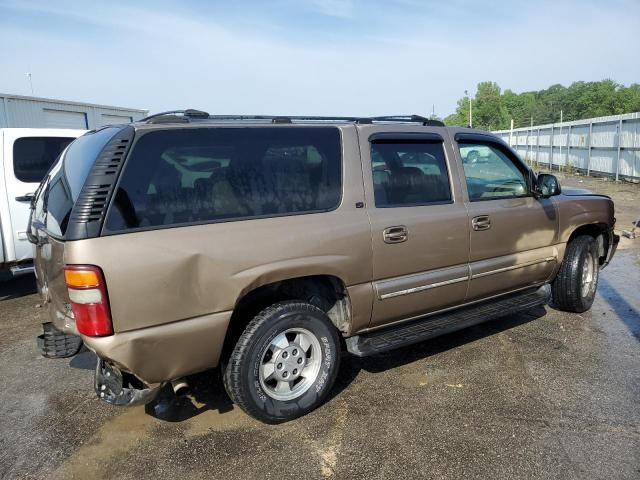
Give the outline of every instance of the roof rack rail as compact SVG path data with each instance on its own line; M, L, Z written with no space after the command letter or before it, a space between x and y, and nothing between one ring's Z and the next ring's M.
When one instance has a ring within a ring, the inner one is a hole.
M400 122L404 122L421 123L426 126L446 126L442 121L428 118L423 116L413 114L411 115L400 115L386 116L372 117L371 120L376 121Z
M175 110L160 112L146 117L140 120L140 122L157 123L163 123L168 121L173 122L177 121L182 122L188 122L190 118L207 119L211 115L204 111L193 109L187 109L183 110ZM179 118L178 113L183 116ZM163 120L162 117L166 117Z
M192 120L226 120L233 121L252 120L256 121L260 120L269 121L274 124L289 124L295 121L320 122L352 122L360 124L370 124L377 122L420 123L425 126L445 126L442 121L427 118L416 114L410 115L398 115L366 117L342 116L304 116L300 115L296 116L276 115L210 115L206 112L193 109L175 110L157 113L149 116L142 119L141 122L156 123L186 123Z

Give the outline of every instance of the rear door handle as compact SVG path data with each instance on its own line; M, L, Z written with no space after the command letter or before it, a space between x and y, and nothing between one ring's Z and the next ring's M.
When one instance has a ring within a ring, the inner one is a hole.
M473 218L471 222L472 224L473 230L479 231L483 230L487 230L491 228L491 223L490 219L488 215L481 215Z
M391 226L393 227L388 227L383 230L383 238L384 242L389 244L405 242L408 238L408 229L404 226Z

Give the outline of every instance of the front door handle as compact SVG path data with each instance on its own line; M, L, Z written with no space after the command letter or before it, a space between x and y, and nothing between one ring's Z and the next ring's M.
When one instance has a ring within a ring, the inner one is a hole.
M488 215L481 215L473 218L471 222L473 229L477 231L487 230L491 228L491 223L490 219Z
M388 244L405 242L408 238L408 229L404 226L394 226L392 227L388 227L383 230L383 238L384 242Z

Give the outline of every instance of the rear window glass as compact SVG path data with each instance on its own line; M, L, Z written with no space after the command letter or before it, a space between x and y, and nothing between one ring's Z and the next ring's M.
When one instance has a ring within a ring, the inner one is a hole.
M425 205L452 202L448 173L445 160L442 143L390 141L372 143L371 147L374 193L376 207L391 207Z
M150 132L140 138L134 146L127 162L107 219L106 228L111 231L159 226L327 211L337 207L341 197L341 149L338 129L331 127L254 127L250 128L192 128Z
M74 141L69 147L62 158L52 169L46 184L42 190L43 201L41 203L42 212L35 211L35 218L44 219L47 231L54 236L64 236L73 206L78 197L91 168L97 157L107 143L121 128L111 127L87 133Z
M74 139L73 137L24 137L16 140L13 146L13 165L15 177L22 182L29 183L40 183L55 161L60 154Z

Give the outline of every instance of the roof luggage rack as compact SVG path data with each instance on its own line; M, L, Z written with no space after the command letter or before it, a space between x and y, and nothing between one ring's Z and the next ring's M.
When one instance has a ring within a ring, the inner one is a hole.
M187 109L185 110L175 110L157 113L144 118L139 121L149 123L188 123L194 120L242 121L269 121L274 124L290 124L296 122L342 122L362 124L383 123L419 123L425 126L445 126L443 122L439 120L430 119L419 115L400 115L365 117L339 116L294 116L272 115L211 115L204 111L193 109Z

